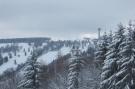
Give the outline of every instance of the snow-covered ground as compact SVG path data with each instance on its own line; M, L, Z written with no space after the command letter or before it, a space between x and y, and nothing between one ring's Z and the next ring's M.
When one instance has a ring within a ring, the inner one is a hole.
M37 60L43 64L48 65L49 64L58 57L58 56L60 52L61 56L63 56L69 54L71 51L71 47L67 47L63 46L60 50L54 51L50 51L46 53L45 53L41 56L38 58L39 59ZM86 51L87 51L87 50L90 45L91 44L86 44L83 48L81 45L79 49L83 52Z
M26 62L28 58L31 54L31 53L33 50L34 44L31 44L31 45L27 43L16 43L18 44L8 43L9 44L5 43L6 44L0 44L0 48L2 47L13 46L11 45L16 45L20 48L19 49L16 53L16 56L15 53L11 51L12 52L8 52L2 53L2 57L5 58L3 57L8 57L8 59L9 60L1 65L0 66L0 74L1 74L5 71L10 68L16 69L18 65ZM58 55L60 54L61 56L68 55L66 54L70 53L72 47L68 47L64 46L60 49L58 50L49 50L44 52L43 55L41 55L38 59L38 61L45 65L46 65L50 64L53 60L57 59ZM89 44L91 43L88 43L84 45L81 44L80 46L80 50L83 51L87 51L88 47L93 45ZM47 43L43 43L42 46L39 47L42 48L45 46L47 46ZM10 56L9 53L12 54L12 58L9 57Z
M27 59L30 55L30 53L32 50L32 46L29 45L25 43L22 43L18 44L18 45L20 49L16 54L16 56L12 53L14 52L9 52L12 54L12 58L9 58L9 57L8 53L2 53L2 56L5 57L7 56L8 58L8 62L4 63L0 66L0 74L1 74L5 71L10 68L16 69L19 64L25 63ZM0 46L1 47L6 47L7 45L6 43L5 45L3 44L1 45ZM24 50L25 48L25 50L27 54L28 55L25 55ZM30 49L30 52L28 52L28 49ZM13 44L8 44L9 46Z
M61 53L61 56L63 56L69 53L70 53L71 48L69 47L64 47L66 46L62 47L60 50L54 51L50 51L46 53L45 53L41 56L38 58L38 61L46 65L50 64L51 62L57 58L59 53Z

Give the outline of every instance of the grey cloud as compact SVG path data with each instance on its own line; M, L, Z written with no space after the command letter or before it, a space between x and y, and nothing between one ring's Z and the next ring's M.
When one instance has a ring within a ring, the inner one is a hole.
M7 31L11 30L12 31L17 32L13 35L20 36L51 36L59 38L75 38L79 36L80 34L85 33L94 33L96 32L98 27L100 27L107 30L114 29L119 22L126 22L130 19L134 19L135 17L135 4L134 6L135 1L133 0L0 0L0 26L0 30ZM4 34L0 34L0 35L4 35L1 37L8 37ZM13 36L11 35L11 37L15 37ZM7 33L10 34L10 33L11 32ZM16 34L21 34L19 35Z

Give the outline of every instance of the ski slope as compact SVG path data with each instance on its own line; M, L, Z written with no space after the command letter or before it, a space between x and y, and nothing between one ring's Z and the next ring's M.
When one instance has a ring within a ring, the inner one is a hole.
M15 70L17 69L15 68L19 67L17 66L23 63L27 63L26 62L29 56L31 56L31 52L33 51L34 45L35 44L31 44L31 45L27 43L15 43L17 44L9 43L8 44L6 43L4 44L0 44L0 48L3 47L7 48L5 47L9 46L16 45L19 47L19 51L16 52L16 56L14 53L14 52L11 51L10 54L12 54L12 58L10 58L9 53L5 52L6 53L1 53L2 57L5 58L3 57L8 57L8 61L4 63L1 65L0 66L0 74L1 74L8 69L12 69L11 68ZM70 53L72 47L63 46L63 47L58 50L51 50L51 49L47 51L43 52L43 54L39 57L37 61L43 64L43 65L47 65L51 63L54 60L56 60L59 54L62 56L66 55ZM87 51L88 47L92 46L92 44L88 43L84 45L81 44L79 48L82 52ZM43 43L41 47L40 45L40 48L44 48L44 46L47 46L47 43ZM55 44L54 46L56 46ZM25 49L25 53L24 51Z
M69 53L70 53L71 48L69 47L64 47L66 46L62 47L60 50L54 51L50 51L46 53L45 53L41 56L38 58L38 61L42 63L43 64L48 65L49 64L58 57L59 51L61 54L61 56L63 56Z

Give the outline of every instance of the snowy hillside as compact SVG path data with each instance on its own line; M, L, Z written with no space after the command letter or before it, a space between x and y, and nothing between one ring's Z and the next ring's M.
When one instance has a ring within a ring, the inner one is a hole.
M69 53L70 53L71 48L69 47L64 47L66 46L62 47L60 50L54 51L50 51L46 53L45 53L41 56L38 58L38 61L46 65L50 64L50 63L58 57L58 56L60 52L62 57L63 56Z
M24 77L25 79L25 74L29 73L33 73L28 71L27 72L27 68L32 67L29 69L31 69L35 68L33 66L41 66L42 66L42 70L43 76L41 73L40 78L42 75L42 77L46 82L46 77L48 83L46 87L52 86L50 87L52 89L51 87L57 87L52 84L58 84L57 86L58 88L60 82L62 82L61 87L64 87L60 89L65 89L65 84L67 83L63 81L67 81L67 72L68 74L67 68L69 60L68 62L68 60L72 55L70 56L69 54L73 52L74 47L77 47L80 53L81 59L83 56L86 61L87 59L87 63L92 62L92 66L94 62L92 59L95 59L93 58L94 50L95 46L93 41L89 39L84 39L86 40L76 40L72 41L68 40L60 41L62 40L57 41L49 40L51 41L44 42L40 41L32 42L24 42L22 43L18 40L12 43L6 41L6 43L0 43L0 77L1 75L0 79L5 79L0 81L0 89L6 86L8 87L8 85L4 85L2 84L5 83L9 84L7 82L14 83L12 87L16 87L16 82L18 86L19 85L19 81L23 80ZM89 76L92 80L94 77L99 78L94 75L90 75L91 71L88 72L89 68L86 73L88 73ZM34 64L34 61L36 59L36 65L31 66L29 66L30 59ZM34 53L40 54L36 56L34 57L38 57L38 58L32 58L35 56L31 55ZM83 78L89 82L93 83L93 81L89 80L86 79L88 78ZM100 70L96 69L97 75L100 73ZM16 80L18 81L12 82L12 78L18 79ZM92 87L95 87L97 83L98 84L97 80L95 80L95 85ZM55 77L57 78L58 76L58 81L56 83L56 79L54 82ZM44 88L44 83L47 84L44 82L43 81L43 86ZM82 62L86 63L83 61L82 61ZM16 74L15 75L15 76L12 75ZM39 65L37 65L38 64L39 62Z
M0 69L1 70L0 73L1 74L8 69L9 69L13 68L12 69L16 70L17 66L22 64L26 62L28 58L31 54L35 45L34 43L1 43L0 46L1 54L1 58L2 60L0 62L1 62ZM57 41L55 42L45 42L41 44L38 47L42 48L44 50L42 54L38 59L38 61L45 65L48 65L49 64L59 56L57 55L59 55L63 56L69 54L73 45L76 42L70 42L70 44L67 42L61 42ZM88 46L89 47L93 46L92 42L82 41L80 41L79 44L80 45L79 49L83 52L88 50Z
M9 68L15 68L13 69L17 68L18 65L26 62L27 58L29 57L31 52L32 52L33 48L32 44L31 46L25 43L19 43L21 44L17 44L19 48L19 49L20 50L15 53L12 51L8 53L6 52L7 53L2 53L2 57L4 58L7 57L8 59L9 60L5 63L3 63L0 67L0 71L1 69L0 74L2 73ZM7 44L1 44L0 47L6 47L7 45ZM8 45L9 46L13 45L12 44L8 44ZM12 57L9 56L12 55Z
M57 58L59 54L62 56L69 54L71 52L72 46L68 47L67 48L64 44L64 46L58 50L52 51L47 52L43 53L43 55L38 58L38 61L45 64L46 65L50 64L51 62ZM86 52L87 51L89 47L94 47L94 44L92 42L91 40L91 42L87 42L85 45L81 43L80 44L79 48L81 51L82 52Z

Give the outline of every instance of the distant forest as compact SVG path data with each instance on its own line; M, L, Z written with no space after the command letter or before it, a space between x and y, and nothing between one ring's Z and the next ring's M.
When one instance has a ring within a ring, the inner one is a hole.
M36 37L34 38L18 38L4 39L0 39L0 43L29 43L34 42L32 43L43 42L47 42L51 40L51 38L45 37Z

